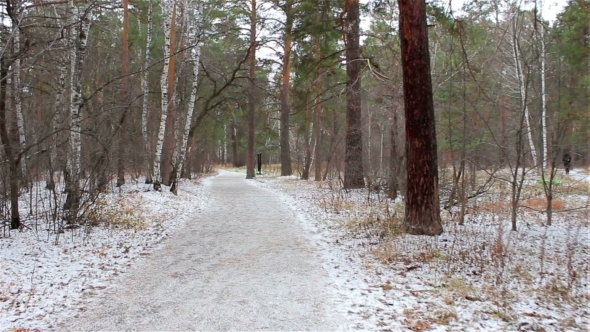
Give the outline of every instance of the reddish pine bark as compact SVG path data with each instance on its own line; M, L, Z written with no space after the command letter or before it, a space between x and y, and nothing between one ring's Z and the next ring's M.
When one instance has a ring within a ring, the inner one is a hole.
M398 0L400 11L400 30L403 75L404 97L406 116L406 145L407 167L407 184L404 228L409 234L424 235L437 235L442 233L438 189L437 151L436 136L428 44L428 32L426 19L425 0Z

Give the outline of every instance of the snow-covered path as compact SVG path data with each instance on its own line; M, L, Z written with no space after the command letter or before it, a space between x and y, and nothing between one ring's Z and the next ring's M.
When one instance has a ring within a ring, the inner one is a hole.
M209 190L210 202L207 209L198 214L147 259L119 279L119 283L94 300L88 307L68 328L72 330L316 330L346 329L349 323L344 314L335 309L341 301L336 295L328 275L323 269L320 250L311 244L309 236L298 222L295 213L270 191L248 183L243 174L224 172L212 180Z

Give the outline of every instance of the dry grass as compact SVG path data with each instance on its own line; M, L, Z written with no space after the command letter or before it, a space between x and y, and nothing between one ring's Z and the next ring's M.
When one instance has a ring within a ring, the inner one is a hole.
M484 194L468 201L465 225L458 225L455 218L459 207L443 212L445 233L439 237L418 237L403 234L404 205L400 202L394 203L376 193L364 191L343 191L337 181L313 182L283 179L282 183L298 187L298 199L309 198L330 220L346 226L347 236L354 239L350 244L371 254L374 266L384 264L384 268L395 272L391 283L377 283L384 292L402 292L409 295L414 291L404 291L403 282L411 282L428 292L428 306L423 296L416 308L405 309L398 321L407 327L417 331L432 329L436 325L448 325L460 320L454 307L481 307L476 302L481 302L485 309L474 311L475 316L484 319L496 319L511 323L524 314L515 309L525 299L544 298L537 306L543 308L560 305L565 301L574 311L580 308L581 297L588 296L582 281L588 274L588 263L584 263L584 245L573 240L578 238L576 224L587 228L588 211L584 195L588 194L587 182L564 178L562 184L554 186L552 209L557 212L554 216L554 225L546 229L542 221L545 215L533 211L545 211L547 202L542 184L528 177L524 184L517 214L518 232L510 231L510 214L512 210L510 199L511 188L506 181L498 181ZM302 197L300 189L309 185L310 195ZM575 320L564 320L560 327L575 324ZM565 221L573 223L565 238ZM476 182L483 183L485 176L483 172Z
M547 200L545 196L535 197L530 199L524 200L521 206L527 207L532 209L544 211L547 207ZM551 204L552 210L556 211L560 211L565 209L565 203L562 199L557 198L553 199Z

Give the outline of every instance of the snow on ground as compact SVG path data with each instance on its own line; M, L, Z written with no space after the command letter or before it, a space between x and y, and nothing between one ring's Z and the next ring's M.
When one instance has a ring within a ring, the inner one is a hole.
M590 323L588 276L590 268L588 192L585 188L590 184L588 173L576 172L556 192L556 198L566 201L566 207L554 214L553 226L544 226L544 214L520 208L517 233L511 231L508 205L494 195L487 201L480 198L467 216L465 225L460 226L443 210L445 233L438 237L419 237L400 233L399 228L404 216L401 201L391 202L381 193L362 190L343 191L337 183L304 181L291 177L258 177L259 185L274 189L295 210L305 214L302 219L327 254L326 264L343 296L348 299L349 312L357 317L357 328L370 330L495 331L586 331ZM540 188L524 188L523 206L536 201Z
M143 178L122 186L121 191L102 196L95 205L99 209L93 214L99 225L91 227L82 227L56 234L45 229L47 224L42 221L27 220L28 227L23 231L12 231L9 236L5 227L4 237L0 236L0 331L16 328L55 330L56 323L85 310L85 300L99 293L141 257L148 254L159 243L171 234L199 210L207 206L207 180L184 180L180 182L178 196L173 195L166 186L161 192L150 191L150 185L143 184ZM28 193L21 196L24 207L31 198ZM24 208L21 215L28 214Z
M588 187L590 180L587 171L576 170L568 177L563 177L564 185L557 188L555 197L565 204L554 214L553 226L544 226L544 215L527 208L520 208L517 233L510 231L508 195L501 190L479 199L469 207L465 225L456 225L456 215L443 211L445 233L438 237L421 237L402 234L399 229L404 214L402 201L390 201L380 192L361 190L344 191L336 182L301 181L293 177L258 176L251 184L271 189L299 215L299 220L323 253L324 265L342 299L337 310L348 313L354 323L353 328L370 330L459 331L535 330L540 331L585 331L590 323L588 278L589 270L589 234ZM124 186L122 192L106 195L99 200L100 213L95 216L98 226L66 230L62 234L45 231L44 224L0 237L0 330L19 328L55 330L57 325L87 309L88 298L94 297L122 277L130 267L150 258L147 254L199 210L207 207L208 180L182 182L177 197L167 191L153 192L140 180ZM534 180L523 192L523 204L535 207L542 192ZM23 210L30 210L32 197L23 194Z

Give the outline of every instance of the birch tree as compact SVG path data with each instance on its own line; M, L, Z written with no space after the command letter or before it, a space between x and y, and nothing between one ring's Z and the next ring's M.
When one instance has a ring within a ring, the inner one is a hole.
M256 0L251 0L250 27L250 39L249 62L249 76L250 82L249 89L250 87L248 102L248 138L247 147L246 166L247 170L246 179L252 179L255 177L254 162L255 125L255 115L257 98L256 97L256 52L257 44L256 37L257 15Z
M142 132L146 165L146 183L153 183L152 162L150 157L152 153L150 141L148 134L148 117L149 95L148 78L150 62L151 62L151 51L153 23L152 17L153 15L153 0L148 0L147 26L145 54L142 69L141 81L142 99Z
M164 65L160 83L161 87L161 114L157 139L156 149L153 161L153 172L152 177L154 180L153 190L161 190L162 177L161 166L162 153L166 128L166 122L168 114L168 76L170 68L171 43L172 11L171 1L163 0L161 3L163 17L165 38L164 51Z
M68 6L71 17L76 17L78 21L72 24L70 30L70 92L70 150L71 154L68 159L67 168L67 180L66 189L67 195L64 209L67 213L67 222L70 223L74 222L78 215L80 200L81 152L82 147L81 136L81 114L84 104L84 100L82 95L83 79L83 73L90 26L91 8L91 4L86 4L81 8L75 5L74 0L68 0Z
M26 146L25 130L21 95L22 90L21 85L21 61L20 57L17 57L12 65L13 91L14 105L18 134L18 146L22 147ZM13 36L15 50L19 50L21 48L20 41L21 38L20 27L14 27ZM26 176L27 171L26 162L26 158L21 158L20 163L22 176Z
M521 110L524 114L524 119L527 131L526 131L532 159L534 165L538 164L537 153L532 136L532 128L530 124L530 117L528 105L528 99L527 80L522 64L522 54L520 44L520 30L518 22L519 22L519 14L517 11L512 20L512 26L511 45L512 49L516 75L519 88L520 106Z
M201 42L203 27L203 4L200 0L197 4L194 4L192 23L188 32L189 36L188 37L189 45L193 47L190 52L191 61L193 66L193 79L187 114L184 129L182 133L182 140L178 159L174 171L175 173L173 177L174 181L172 185L171 191L177 194L179 174L184 166L186 159L186 153L194 109L197 97L198 87L198 80L199 66L201 51Z

